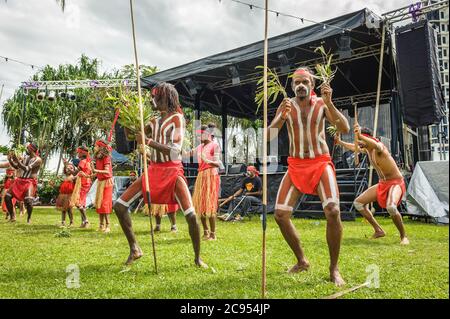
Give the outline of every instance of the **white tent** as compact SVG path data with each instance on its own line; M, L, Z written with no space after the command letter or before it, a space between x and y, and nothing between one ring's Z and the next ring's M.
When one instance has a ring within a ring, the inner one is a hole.
M418 162L416 166L407 190L407 212L411 215L431 217L435 222L449 224L449 161L430 161L428 162Z

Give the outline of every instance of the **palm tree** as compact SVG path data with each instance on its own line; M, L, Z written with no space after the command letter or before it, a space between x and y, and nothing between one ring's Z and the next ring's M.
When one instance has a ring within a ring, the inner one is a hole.
M56 0L56 1L60 6L63 12L64 12L66 4L66 1L64 0Z

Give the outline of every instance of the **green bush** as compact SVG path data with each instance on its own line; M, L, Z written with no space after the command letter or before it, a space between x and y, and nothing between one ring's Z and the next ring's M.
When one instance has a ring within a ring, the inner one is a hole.
M38 186L38 195L41 203L44 204L50 204L53 198L55 200L59 193L59 187L62 182L62 177L60 176L50 175L40 180Z

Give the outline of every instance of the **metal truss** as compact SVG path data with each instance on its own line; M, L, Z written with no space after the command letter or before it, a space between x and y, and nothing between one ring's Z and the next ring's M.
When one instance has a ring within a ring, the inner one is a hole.
M68 89L89 88L95 89L96 88L108 88L124 86L132 87L136 86L136 79L104 79L100 80L79 80L57 81L34 81L22 82L21 88L26 89L51 90L64 90Z
M380 47L378 43L373 45L367 46L359 48L353 50L352 57L348 59L341 59L337 58L332 60L332 64L336 65L368 57L373 56L377 57L380 53ZM232 84L231 79L226 80L217 82L208 88L212 90L220 90L237 86L239 86L251 83L256 83L261 76L261 72L256 72L249 74L241 79L239 84ZM299 66L307 66L313 69L316 64L321 62L321 57L316 59L312 59L295 63L294 67L290 68L287 72L276 72L280 76L284 76L289 74L293 72Z
M388 23L393 24L404 20L411 19L414 13L417 18L418 18L431 12L448 7L450 1L446 0L434 3L428 0L423 0L414 4L397 9L386 13L382 14L383 17ZM420 3L420 7L416 6ZM415 8L418 10L414 12Z

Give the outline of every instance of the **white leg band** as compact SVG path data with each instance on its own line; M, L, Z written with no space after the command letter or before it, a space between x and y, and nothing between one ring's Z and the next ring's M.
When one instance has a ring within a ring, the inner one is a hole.
M280 204L276 204L275 206L275 210L279 210L284 211L291 212L293 211L293 207L286 205Z
M116 200L116 203L118 203L126 207L129 207L130 206L129 202L126 202L120 198Z
M338 198L329 198L325 200L322 203L322 207L324 208L330 204L334 203L335 204L339 207L340 202Z
M195 213L195 211L194 207L191 207L189 208L185 211L183 212L184 216L186 216L192 213Z
M397 214L398 212L397 207L395 206L390 206L386 207L386 208L390 216L393 216Z
M365 205L359 202L355 201L353 203L356 210L360 212L364 210L364 207Z

